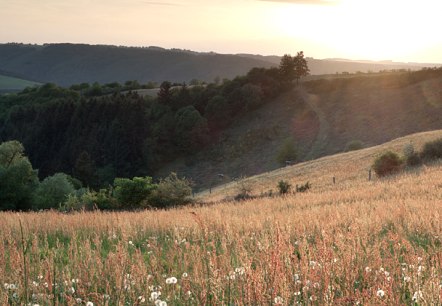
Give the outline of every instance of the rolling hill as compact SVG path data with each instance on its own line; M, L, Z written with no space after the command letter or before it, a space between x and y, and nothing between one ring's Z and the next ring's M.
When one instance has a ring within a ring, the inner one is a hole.
M9 73L25 79L35 80L43 83L50 82L65 86L87 82L111 83L116 81L122 83L129 80L136 80L143 84L150 81L161 82L166 80L174 82L189 82L193 79L210 82L217 78L233 78L239 75L245 75L252 67L263 67L267 68L279 65L280 57L243 54L231 55L233 54L200 53L187 50L173 49L169 50L157 47L147 47L143 48L77 44L56 44L34 45L18 44L0 44L0 69ZM418 69L424 66L435 66L431 64L355 61L331 59L327 60L320 60L309 58L309 67L313 75L330 74L340 72L375 71L397 69ZM293 53L299 50L287 51Z
M252 176L239 181L231 182L212 188L211 192L205 190L196 195L196 198L206 201L217 201L232 197L237 194L241 184L247 184L252 190L252 194L258 195L269 190L277 191L277 183L281 180L285 180L294 186L303 184L308 181L312 184L312 189L314 194L339 192L357 186L388 182L390 178L382 179L378 178L373 174L371 178L372 183L368 181L368 171L372 165L375 158L384 152L390 150L399 154L403 154L403 150L405 146L411 143L417 151L421 150L422 146L427 142L442 138L442 130L436 130L425 132L417 133L398 138L382 144L364 149L344 153L340 153L305 162ZM406 176L409 181L418 180L418 174L422 172L440 173L442 169L440 161L432 165L419 168L400 174ZM335 177L335 185L333 182L333 177Z
M304 161L344 151L347 143L356 140L363 142L365 147L375 146L390 140L417 132L442 129L442 76L433 77L429 76L410 80L407 73L381 74L307 82L267 104L261 108L248 114L227 130L216 144L197 155L179 159L158 171L157 176L163 176L172 171L192 178L201 189L225 183L242 176L249 176L276 169L282 166L276 161L276 157L287 137L295 141L298 153L298 161ZM223 180L219 179L218 174L223 174Z

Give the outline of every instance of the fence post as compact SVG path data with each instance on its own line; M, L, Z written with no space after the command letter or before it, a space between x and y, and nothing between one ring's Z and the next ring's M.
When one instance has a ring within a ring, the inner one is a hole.
M333 177L333 184L336 184L336 179L337 178Z
M373 170L369 169L368 174L368 180L371 181L372 171Z

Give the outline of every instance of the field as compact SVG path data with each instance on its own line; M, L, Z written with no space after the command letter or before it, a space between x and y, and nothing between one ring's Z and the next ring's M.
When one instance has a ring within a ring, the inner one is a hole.
M412 141L418 150L424 141L442 137L442 130L402 138L378 147L323 158L251 178L249 182L256 192L275 187L279 179L287 179L293 184L310 181L313 187L309 192L282 197L264 198L241 202L219 202L212 205L188 207L163 211L124 212L118 213L90 212L71 214L48 212L0 214L0 305L24 305L30 302L41 305L72 305L92 303L96 305L366 305L442 305L442 163L434 163L385 179L367 180L367 170L374 156L387 149L401 151L404 145ZM236 192L232 184L208 193L199 194L200 198L213 201ZM331 181L336 176L336 185Z
M16 78L2 75L0 75L0 91L4 91L5 92L9 90L10 91L17 91L22 90L27 87L30 86L34 86L38 85L38 83L21 79Z

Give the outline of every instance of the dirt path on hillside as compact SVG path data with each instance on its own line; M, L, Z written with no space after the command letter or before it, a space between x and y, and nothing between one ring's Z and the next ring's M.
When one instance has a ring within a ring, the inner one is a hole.
M315 140L309 153L306 155L305 160L310 160L321 156L324 151L328 141L328 131L330 130L330 126L323 111L322 110L319 105L320 99L317 95L308 93L302 85L295 89L295 91L304 101L316 114L319 120L320 126L318 134Z

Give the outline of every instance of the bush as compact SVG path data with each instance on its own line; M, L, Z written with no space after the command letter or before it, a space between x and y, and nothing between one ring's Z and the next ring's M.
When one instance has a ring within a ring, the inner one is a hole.
M308 191L311 187L311 184L307 181L304 185L298 186L297 184L296 189L296 191L299 192L304 192Z
M363 142L362 142L358 140L354 140L347 143L345 148L345 152L353 151L362 149L364 146Z
M149 199L149 204L154 207L163 208L180 205L186 204L190 202L190 197L192 193L191 181L185 178L179 178L176 173L171 173L169 176L159 182Z
M291 184L290 184L286 181L280 180L282 181L279 181L277 186L279 191L280 195L288 194L291 188Z
M62 173L57 173L52 176L45 178L38 186L35 191L33 195L33 209L44 209L57 208L67 200L67 196L75 191L74 187L71 182L69 178L66 174Z
M389 151L376 158L372 166L373 169L378 176L381 177L393 174L397 172L401 169L403 162L399 156L395 153Z
M403 151L405 161L407 166L412 167L417 166L421 164L421 159L419 155L415 150L413 144L409 143L410 144L405 145Z
M119 204L120 207L124 209L129 209L138 208L145 205L149 196L151 195L153 191L157 186L152 183L152 177L134 177L133 179L123 178L115 178L114 183L114 195Z
M251 183L244 178L241 178L238 182L237 189L238 193L237 194L234 198L236 201L245 200L253 198L252 194L251 196L252 190L252 188Z
M424 159L432 160L433 159L438 159L442 158L442 138L434 141L428 142L424 145L424 147L421 156Z
M59 208L60 211L64 211L66 212L73 211L92 210L97 208L102 210L109 209L114 209L118 208L118 204L116 199L111 196L112 190L102 189L98 192L91 190L85 189L81 189L73 193L68 195L66 200Z

